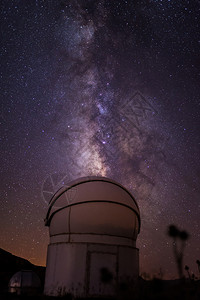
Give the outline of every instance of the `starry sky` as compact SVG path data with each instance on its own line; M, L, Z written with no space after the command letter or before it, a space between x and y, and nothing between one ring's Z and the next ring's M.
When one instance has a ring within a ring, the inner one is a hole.
M168 224L175 224L181 229L187 230L190 235L185 251L184 263L197 275L196 259L200 259L200 163L200 136L199 132L200 106L200 2L193 0L132 0L127 1L123 0L72 0L1 0L0 5L0 59L1 63L0 77L1 112L0 116L1 148L0 163L1 167L0 208L0 247L17 255L28 259L35 264L45 265L48 240L48 228L43 225L48 206L48 202L55 191L64 184L81 176L97 175L109 177L121 183L133 193L140 207L142 223L141 231L137 241L140 252L140 273L146 272L151 275L159 274L161 269L165 279L178 277L172 251L172 240L166 235Z

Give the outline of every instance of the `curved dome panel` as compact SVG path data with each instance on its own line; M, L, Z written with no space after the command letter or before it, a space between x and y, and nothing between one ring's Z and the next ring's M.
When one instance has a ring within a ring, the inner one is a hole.
M50 203L46 219L46 225L50 226L50 236L62 234L98 234L120 236L129 238L135 240L140 228L140 215L138 206L132 195L121 185L114 181L104 177L84 177L70 183L68 186L61 189L54 195Z
M50 227L50 236L55 236L61 234L96 234L111 235L125 237L130 238L135 240L137 236L139 229L139 224L137 216L134 212L127 207L119 204L108 202L86 202L88 203L83 203L69 207L63 209L56 212L53 216Z
M71 233L90 233L111 235L128 237L132 239L134 234L133 229L135 226L136 218L132 211L128 208L114 203L98 203L98 207L95 203L89 203L72 207L71 209L70 222L70 227Z

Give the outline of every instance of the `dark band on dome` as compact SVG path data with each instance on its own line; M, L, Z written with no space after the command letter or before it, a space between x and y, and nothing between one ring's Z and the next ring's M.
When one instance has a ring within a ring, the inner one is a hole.
M124 187L120 184L114 181L107 179L102 178L101 180L98 176L96 179L93 177L91 177L91 179L84 180L80 182L75 183L70 186L65 188L62 192L59 193L59 191L63 189L63 187L60 188L52 197L49 203L50 206L47 212L46 218L45 220L46 224L48 224L49 214L50 216L51 209L59 197L63 195L66 192L76 186L82 184L89 182L93 182L97 181L110 183L121 188L131 197L135 204L138 209L139 211L139 209L138 205L136 201L130 192ZM137 216L139 217L139 225L140 223L140 217L137 212ZM54 196L58 193L58 194L56 197ZM86 202L90 202L92 201L88 201ZM69 206L68 204L66 207ZM110 202L115 202L113 201L112 201ZM107 200L106 202L108 202ZM54 198L55 197L55 200Z
M118 202L109 200L92 200L90 201L83 201L70 204L69 204L58 209L52 213L48 219L46 217L45 221L45 225L48 226L49 226L54 215L58 212L66 208L82 204L89 203L112 203L123 206L129 209L134 212L137 216L139 225L138 232L139 234L140 230L140 224L141 226L140 216L137 211L128 205L127 205L123 203Z

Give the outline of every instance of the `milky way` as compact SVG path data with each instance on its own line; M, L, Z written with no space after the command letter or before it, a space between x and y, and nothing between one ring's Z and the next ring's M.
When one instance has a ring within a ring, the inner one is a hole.
M158 274L161 267L165 277L176 276L170 239L166 234L168 224L174 224L188 231L191 235L186 248L185 262L195 272L195 262L198 257L200 248L199 219L200 208L199 199L199 116L199 46L200 42L199 25L199 3L195 1L72 1L44 1L40 0L25 4L20 1L2 1L1 14L1 66L1 97L2 101L1 124L1 141L2 145L1 166L2 173L1 186L1 214L0 227L4 228L0 246L9 251L29 259L34 263L45 264L46 247L48 242L48 231L43 222L47 208L47 204L53 193L62 185L80 176L97 175L109 177L125 185L134 195L139 205L142 219L142 227L138 242L140 257L141 272Z

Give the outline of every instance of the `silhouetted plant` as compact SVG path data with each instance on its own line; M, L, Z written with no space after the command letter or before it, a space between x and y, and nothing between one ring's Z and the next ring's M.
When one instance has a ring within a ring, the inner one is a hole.
M191 278L194 282L195 279L195 275L196 274L192 273Z
M181 231L180 233L179 231L179 236L182 241L186 241L189 237L189 234L185 231Z
M196 260L197 265L199 273L200 273L200 261L198 260Z
M189 238L189 234L185 231L181 231L174 225L170 225L168 228L168 235L173 238L173 250L177 266L178 270L179 277L182 278L183 278L183 259L184 249L186 244L186 240ZM180 244L179 249L177 243L178 239L180 240Z
M163 271L161 267L159 270L158 276L160 276L157 278L162 280L163 278L163 274L164 276Z
M179 230L175 227L177 226L171 225L170 224L168 231L169 236L170 236L174 238L178 237L179 233Z
M191 277L189 271L189 266L185 265L185 269L188 275L188 277L191 281Z

